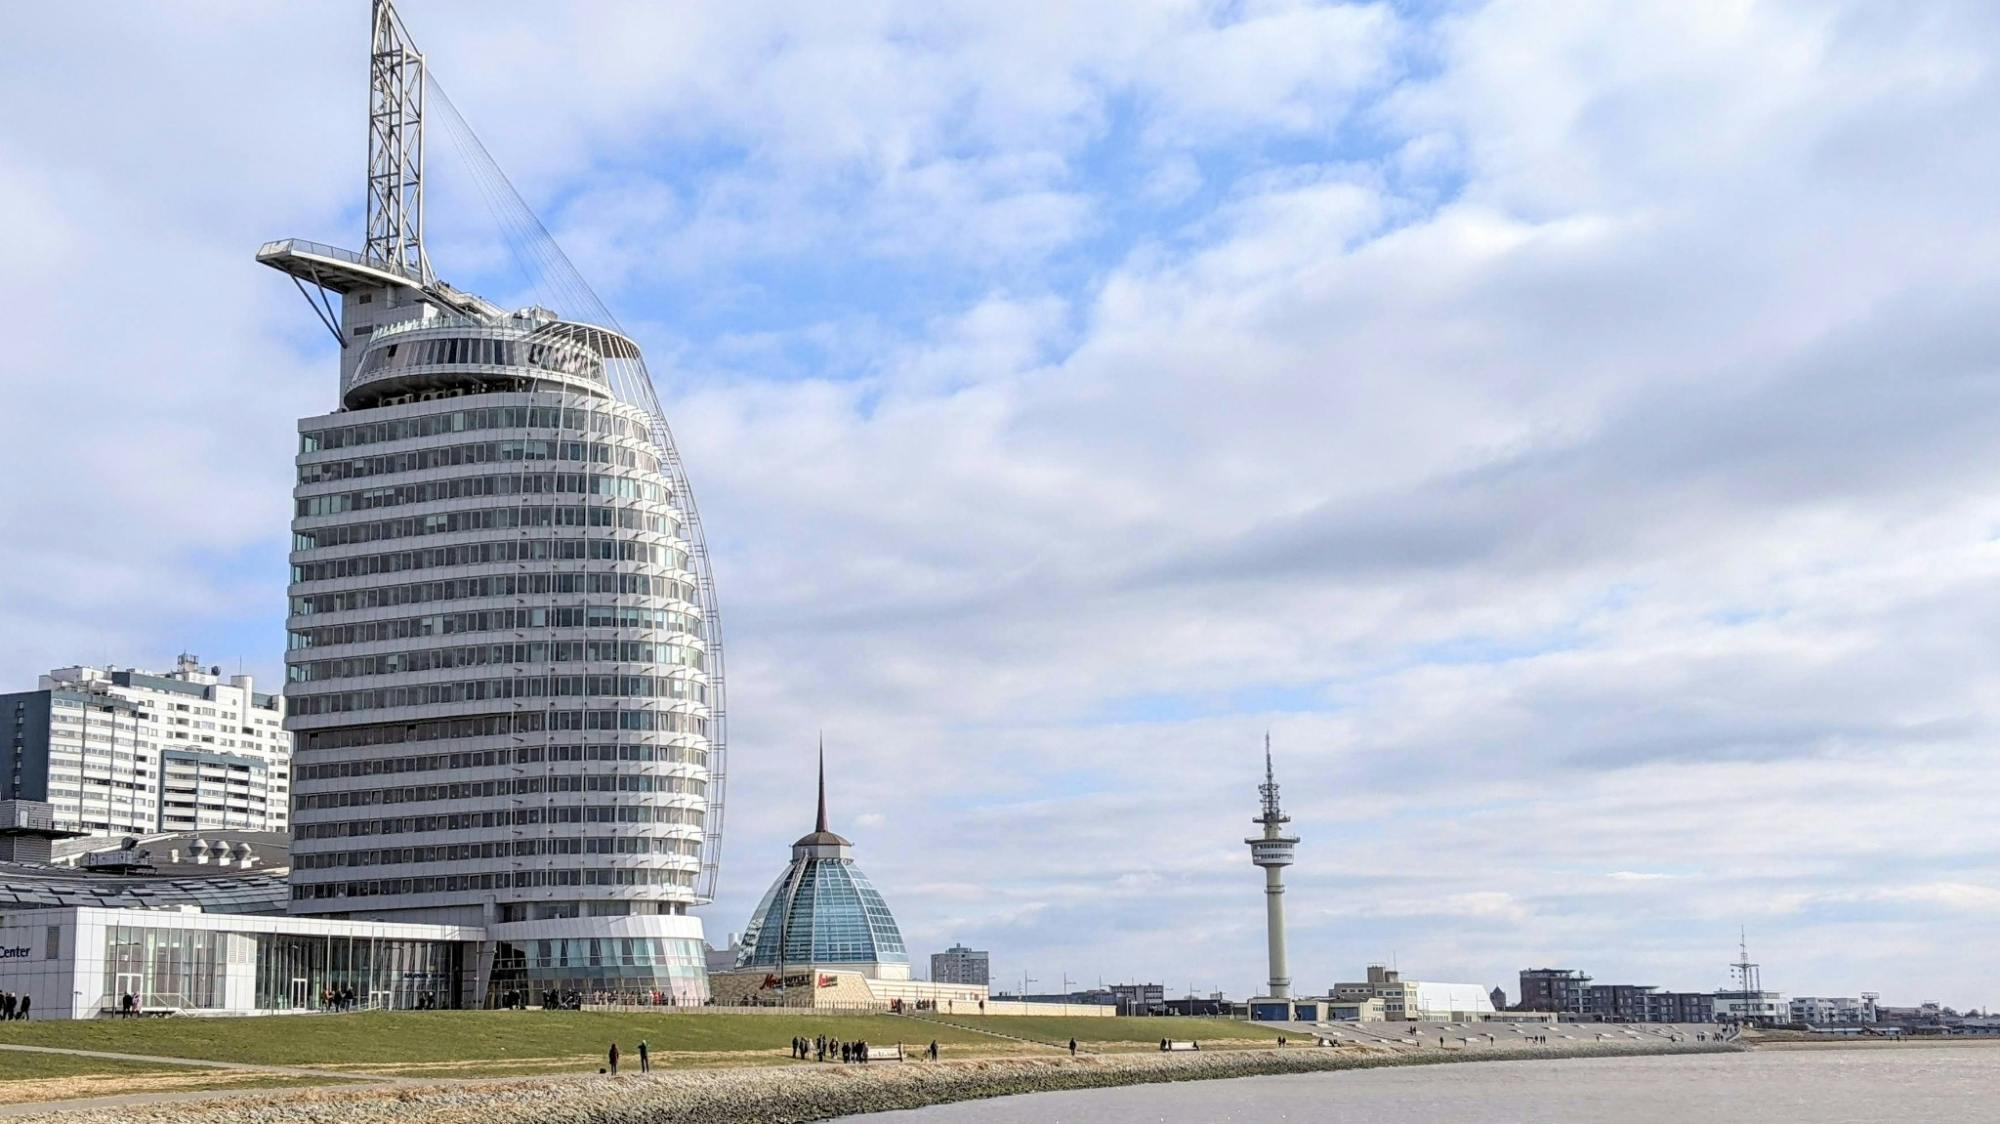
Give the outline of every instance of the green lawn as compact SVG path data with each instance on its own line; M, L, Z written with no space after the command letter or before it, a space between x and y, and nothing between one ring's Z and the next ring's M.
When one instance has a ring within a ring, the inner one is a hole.
M736 1014L638 1014L526 1011L432 1011L198 1019L183 1018L0 1023L0 1042L237 1062L292 1065L382 1064L597 1057L615 1040L629 1054L642 1037L660 1052L718 1052L769 1051L783 1061L790 1036L824 1034L879 1043L937 1040L946 1045L996 1045L996 1040L984 1035L887 1016L827 1017ZM19 1054L0 1052L0 1068Z
M889 1016L843 1017L713 1013L689 1014L638 1014L534 1011L402 1012L202 1019L181 1018L0 1023L0 1042L261 1064L326 1066L482 1062L598 1058L614 1040L629 1055L643 1037L657 1053L719 1053L766 1052L783 1062L790 1036L823 1034L878 1044L939 1042L946 1047L1006 1048L1007 1043L975 1031ZM1121 1019L957 1016L950 1022L1044 1042L1151 1044L1162 1037L1273 1042L1275 1033L1224 1020L1165 1018ZM31 1055L0 1051L0 1074Z
M183 1092L335 1085L346 1084L339 1078L298 1077L257 1072L52 1054L0 1051L0 1106L41 1101L158 1091Z
M88 1075L120 1075L156 1073L170 1071L184 1071L186 1067L160 1063L142 1063L54 1054L42 1054L14 1051L0 1051L0 1082L72 1077Z

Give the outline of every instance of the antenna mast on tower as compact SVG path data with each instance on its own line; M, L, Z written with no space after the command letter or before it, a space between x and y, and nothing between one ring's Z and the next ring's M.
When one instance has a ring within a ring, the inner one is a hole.
M372 263L388 266L426 287L435 281L423 245L424 209L423 203L425 62L395 11L392 0L374 0L370 74L369 159L364 257Z

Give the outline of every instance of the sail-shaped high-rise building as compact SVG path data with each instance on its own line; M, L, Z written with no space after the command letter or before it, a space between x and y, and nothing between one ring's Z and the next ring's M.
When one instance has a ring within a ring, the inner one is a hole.
M603 316L533 307L510 311L437 280L423 242L423 120L435 90L390 3L375 0L366 239L360 253L293 239L265 245L257 258L297 280L339 343L339 390L329 412L300 421L291 565L287 702L294 740L292 913L483 927L488 938L480 974L487 997L552 993L651 993L682 1003L706 998L700 923L687 910L712 898L720 827L722 677L719 623L698 516L636 343Z

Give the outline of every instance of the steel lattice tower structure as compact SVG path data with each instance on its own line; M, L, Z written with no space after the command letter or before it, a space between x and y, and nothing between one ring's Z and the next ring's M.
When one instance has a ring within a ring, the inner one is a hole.
M1294 862L1298 837L1284 834L1282 826L1290 821L1282 812L1279 799L1279 787L1274 778L1269 734L1265 738L1265 781L1259 787L1262 814L1251 822L1263 825L1263 834L1245 839L1251 850L1253 863L1264 869L1266 878L1267 935L1269 969L1268 996L1274 998L1290 998L1291 984L1287 963L1282 871Z
M374 0L369 117L369 159L364 256L371 261L387 264L427 285L434 280L424 249L423 204L425 64L423 54L413 46L390 0Z

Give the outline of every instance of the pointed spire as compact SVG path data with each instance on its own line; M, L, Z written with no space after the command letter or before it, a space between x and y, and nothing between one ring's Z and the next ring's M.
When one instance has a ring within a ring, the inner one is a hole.
M825 832L829 830L828 823L824 763L824 746L823 731L819 737L818 760L818 809L816 827L816 832Z
M1275 785L1272 763L1270 734L1267 728L1264 740L1264 745L1266 761L1266 785Z

